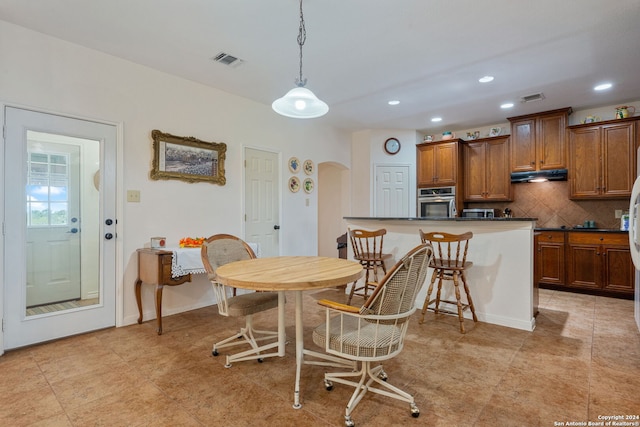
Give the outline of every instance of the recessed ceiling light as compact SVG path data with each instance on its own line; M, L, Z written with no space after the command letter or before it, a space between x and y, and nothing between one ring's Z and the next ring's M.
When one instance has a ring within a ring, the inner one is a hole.
M492 76L487 75L479 79L479 82L484 83L490 82L494 80L494 77Z
M433 122L438 122L442 121L442 118L440 117L435 117L430 120Z
M603 83L605 84L601 84L594 87L594 90L599 91L605 90L611 88L612 86L612 84L610 83Z
M511 108L515 105L512 103L505 103L501 105L500 108L505 109Z
M387 102L389 103L387 104L392 105L397 105L401 102L398 100L391 100Z

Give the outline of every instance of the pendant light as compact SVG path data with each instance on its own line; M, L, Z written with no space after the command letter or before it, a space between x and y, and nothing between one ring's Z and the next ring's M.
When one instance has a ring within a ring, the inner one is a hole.
M316 97L312 91L304 87L308 79L303 79L302 74L302 48L306 40L306 32L302 6L302 0L300 0L300 21L299 32L297 40L299 47L299 77L295 82L297 86L289 91L282 97L276 100L272 103L272 107L275 112L284 116L294 118L314 118L322 116L328 112L329 108L327 104Z

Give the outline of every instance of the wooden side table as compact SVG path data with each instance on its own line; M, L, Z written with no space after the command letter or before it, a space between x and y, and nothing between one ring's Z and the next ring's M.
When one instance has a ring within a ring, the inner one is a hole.
M157 331L158 335L162 335L162 292L164 286L175 286L191 281L191 274L174 278L171 271L173 252L159 249L142 248L137 250L138 256L138 278L135 283L135 291L137 304L139 312L138 324L142 323L143 315L141 297L141 286L143 282L149 284L155 285L155 304L157 320Z

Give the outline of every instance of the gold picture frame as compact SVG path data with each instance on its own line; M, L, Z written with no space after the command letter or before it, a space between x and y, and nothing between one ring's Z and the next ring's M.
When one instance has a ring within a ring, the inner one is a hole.
M190 183L199 182L207 182L220 185L226 185L224 162L225 164L227 144L203 141L192 137L181 137L162 132L154 129L151 134L153 139L153 148L154 154L150 179L158 180L176 179Z

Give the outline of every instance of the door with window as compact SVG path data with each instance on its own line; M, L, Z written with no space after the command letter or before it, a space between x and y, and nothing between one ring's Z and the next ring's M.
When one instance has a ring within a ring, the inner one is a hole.
M116 126L11 107L5 107L5 125L4 192L5 196L4 283L3 301L5 316L3 347L9 349L115 325L116 194L115 190Z

